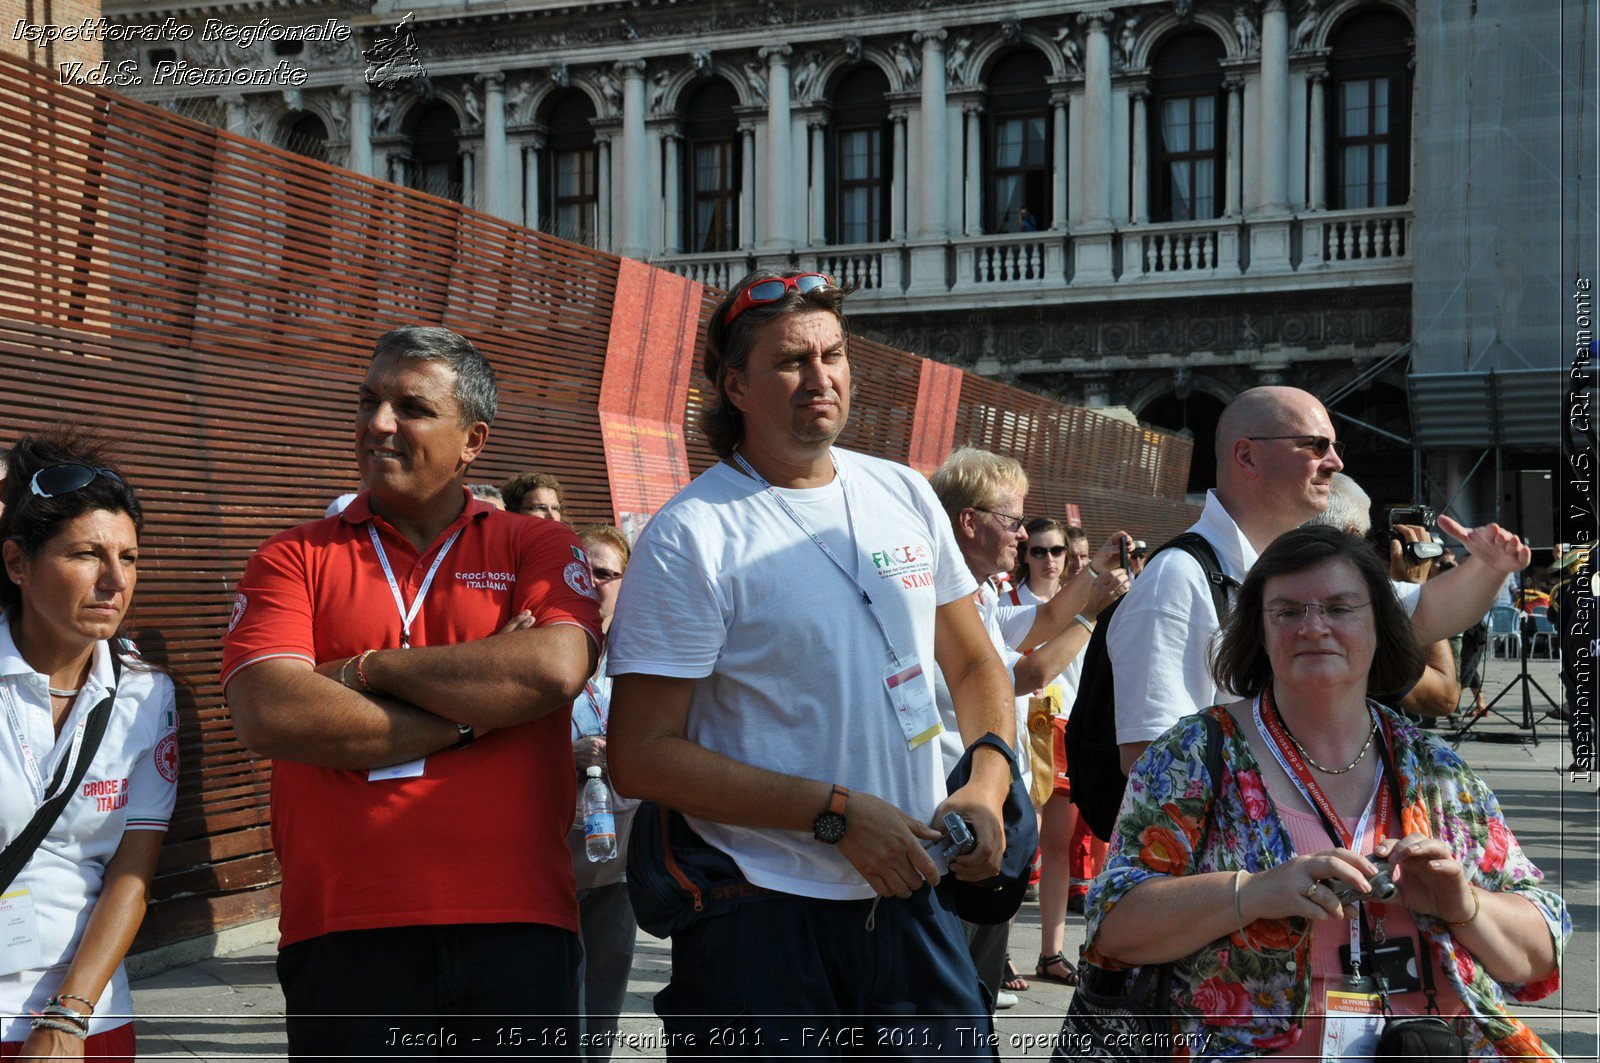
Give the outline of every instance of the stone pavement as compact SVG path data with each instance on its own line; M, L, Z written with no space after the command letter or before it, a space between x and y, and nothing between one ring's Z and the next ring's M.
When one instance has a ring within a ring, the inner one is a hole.
M1538 725L1539 746L1513 741L1466 740L1461 746L1464 756L1495 790L1522 845L1566 899L1576 928L1565 957L1563 987L1557 995L1521 1008L1519 1013L1568 1060L1596 1059L1600 961L1600 847L1596 846L1597 779L1573 780L1559 769L1568 763L1564 724L1546 719ZM136 978L133 987L142 1057L215 1060L284 1058L286 1048L282 1024L283 1004L274 973L270 926L255 938L267 941ZM1000 1013L996 1022L1003 1057L1049 1057L1048 1038L1058 1030L1072 990L1036 981L1014 1009ZM665 985L670 966L668 944L641 933L621 1032L647 1045L660 1027L651 1010L651 996ZM1023 972L1031 971L1039 942L1039 907L1029 902L1018 916L1012 935L1012 953ZM1485 694L1491 699L1517 676L1516 662L1489 661ZM1535 661L1529 670L1544 692L1561 697L1555 664ZM1487 738L1515 739L1520 732L1512 723L1491 717L1475 728ZM1074 956L1084 934L1082 918L1068 915L1067 953ZM661 1059L659 1050L619 1047L615 1059ZM1520 687L1497 706L1521 718ZM1537 715L1552 707L1531 693Z

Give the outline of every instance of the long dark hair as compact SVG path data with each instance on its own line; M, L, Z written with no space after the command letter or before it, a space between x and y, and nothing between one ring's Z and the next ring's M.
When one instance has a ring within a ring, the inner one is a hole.
M108 443L78 428L57 427L19 438L6 456L4 481L0 485L0 542L16 542L26 556L36 557L47 542L78 516L97 510L125 513L139 532L143 527L143 510L127 480L98 475L84 487L49 499L32 493L31 480L41 470L56 465L74 463L108 469L122 477L113 464ZM22 591L6 573L0 580L0 611L8 612L22 604Z
M1271 578L1298 573L1332 560L1348 561L1360 573L1370 597L1377 642L1366 689L1377 696L1403 690L1421 675L1425 662L1410 620L1396 596L1386 568L1364 540L1332 526L1309 525L1287 532L1269 545L1252 566L1219 633L1212 674L1219 688L1247 698L1261 694L1272 682L1272 667L1265 648L1264 585Z

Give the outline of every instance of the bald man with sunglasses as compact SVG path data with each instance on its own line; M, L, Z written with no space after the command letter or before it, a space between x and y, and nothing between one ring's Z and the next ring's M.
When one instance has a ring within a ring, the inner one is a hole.
M1210 542L1225 575L1238 586L1257 557L1275 538L1322 513L1329 504L1333 475L1344 468L1343 450L1326 408L1310 393L1290 387L1261 387L1245 391L1226 408L1218 422L1216 440L1218 480L1197 523L1190 529ZM1201 563L1183 550L1163 550L1150 561L1110 621L1106 642L1114 674L1118 740L1124 774L1150 743L1183 717L1232 698L1216 687L1209 670L1209 645L1220 624ZM1467 545L1472 557L1454 571L1423 584L1395 584L1423 644L1447 638L1476 623L1486 612L1507 575L1527 566L1531 552L1518 538L1493 523L1470 530L1441 515L1440 528Z

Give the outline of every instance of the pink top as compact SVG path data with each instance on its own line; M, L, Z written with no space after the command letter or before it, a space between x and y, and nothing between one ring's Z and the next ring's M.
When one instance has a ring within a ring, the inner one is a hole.
M1324 1029L1324 1006L1327 990L1344 988L1345 973L1340 960L1339 948L1350 944L1350 922L1340 919L1314 922L1311 955L1312 990L1301 1040L1290 1052L1296 1055L1320 1051ZM1295 855L1310 855L1335 847L1316 813L1281 807L1277 809L1289 836ZM1375 907L1383 912L1383 929L1390 941L1410 937L1414 950L1427 949L1408 910L1396 904L1368 907L1369 924L1375 924ZM1433 971L1439 1010L1446 1019L1459 1014L1464 1006L1437 965ZM1396 1014L1426 1014L1426 995L1421 991L1399 994L1390 993L1390 1008ZM1368 854L1376 844L1373 823L1369 823L1355 850ZM1384 836L1392 838L1399 834L1398 815L1392 815Z

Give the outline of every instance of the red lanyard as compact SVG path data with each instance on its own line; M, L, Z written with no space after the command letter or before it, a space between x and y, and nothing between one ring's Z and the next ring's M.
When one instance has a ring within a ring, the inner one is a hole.
M1266 711L1260 715L1265 735L1281 765L1288 768L1291 779L1318 813L1334 842L1344 848L1354 851L1359 840L1345 824L1330 800L1316 781L1298 748L1290 737L1273 702L1270 688L1261 694L1261 705ZM1390 787L1383 785L1386 756L1379 750L1377 813L1374 829L1374 844L1382 839L1391 813L1391 798ZM1386 742L1386 734L1381 733L1374 736L1374 741ZM1358 830L1364 825L1358 822Z

